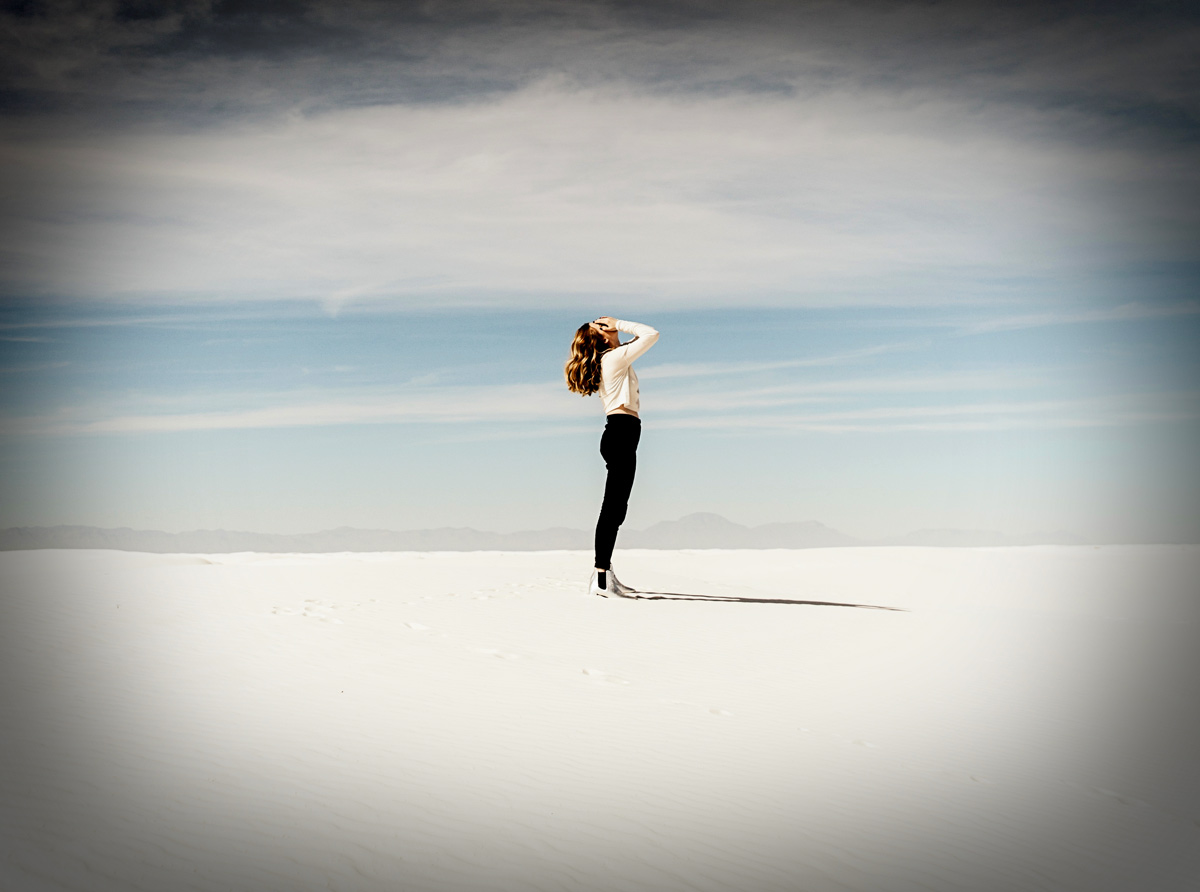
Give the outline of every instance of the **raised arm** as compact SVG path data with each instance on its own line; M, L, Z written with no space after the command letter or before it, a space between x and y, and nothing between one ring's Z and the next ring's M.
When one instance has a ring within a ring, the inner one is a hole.
M619 320L614 320L614 325L617 330L634 335L635 339L605 353L606 361L626 364L631 363L654 345L659 337L659 332L650 326L634 322Z

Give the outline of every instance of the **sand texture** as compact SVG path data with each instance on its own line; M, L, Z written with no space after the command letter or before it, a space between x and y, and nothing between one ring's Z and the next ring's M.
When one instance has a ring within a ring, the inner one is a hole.
M102 892L212 890L596 890L718 890L811 892L1194 891L1200 888L1200 547L859 548L759 551L620 551L616 571L633 587L732 600L605 600L584 594L590 560L585 552L157 555L100 551L31 551L0 554L0 663L4 680L0 740L0 889ZM741 599L812 600L828 604L749 603Z

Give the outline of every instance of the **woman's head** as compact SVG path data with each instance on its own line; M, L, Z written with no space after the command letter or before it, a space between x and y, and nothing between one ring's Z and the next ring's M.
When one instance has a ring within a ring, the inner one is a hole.
M599 389L601 374L601 357L611 346L609 336L603 328L591 322L580 325L575 333L571 346L571 356L563 367L568 389L585 396L593 394Z
M592 321L589 325L593 330L600 333L606 340L609 347L616 347L620 345L619 336L619 332L616 326L616 320L611 317L604 316Z

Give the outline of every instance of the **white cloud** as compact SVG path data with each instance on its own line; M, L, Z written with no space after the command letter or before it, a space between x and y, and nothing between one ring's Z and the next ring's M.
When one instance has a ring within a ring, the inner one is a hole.
M1138 181L1143 159L1095 148L1064 147L1035 134L1055 125L1054 115L997 107L984 117L969 105L930 94L906 95L856 88L804 96L660 94L613 86L584 89L553 77L496 100L426 106L375 106L181 132L133 131L104 143L46 137L9 144L2 160L21 177L25 213L9 242L13 282L29 289L77 295L180 299L317 298L334 310L345 302L389 299L536 304L599 294L628 294L658 305L709 303L965 303L994 296L1003 275L1047 276L1123 252L1124 224L1098 206L1090 190L1096 180Z

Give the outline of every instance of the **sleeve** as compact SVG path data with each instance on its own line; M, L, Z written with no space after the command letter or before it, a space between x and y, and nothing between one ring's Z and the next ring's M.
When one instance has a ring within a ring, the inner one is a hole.
M652 347L659 338L659 331L647 325L621 320L615 320L615 327L620 331L635 335L635 339L618 347L608 351L604 355L604 360L610 363L617 363L621 365L628 365Z

